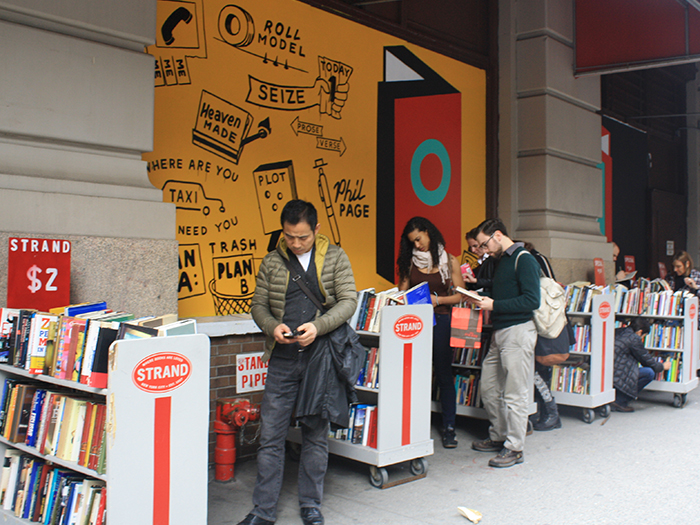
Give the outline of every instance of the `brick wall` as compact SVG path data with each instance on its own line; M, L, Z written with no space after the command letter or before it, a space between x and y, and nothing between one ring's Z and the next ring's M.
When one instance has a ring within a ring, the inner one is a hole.
M264 350L265 337L261 334L249 334L247 335L235 335L211 338L210 403L209 462L210 466L214 464L214 452L216 436L214 429L214 422L216 415L217 400L234 397L243 397L248 398L250 402L259 406L262 400L262 391L236 394L236 355L244 353L260 352ZM239 436L237 436L236 445L237 452L236 461L253 458L257 449L257 440L251 444L240 445ZM244 434L245 441L251 441L258 430L259 422L247 424Z

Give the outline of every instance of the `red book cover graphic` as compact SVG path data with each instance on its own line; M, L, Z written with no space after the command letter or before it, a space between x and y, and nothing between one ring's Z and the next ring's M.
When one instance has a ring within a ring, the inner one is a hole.
M401 233L409 219L415 216L423 216L435 224L444 237L448 251L459 252L461 245L461 120L461 93L404 46L384 47L384 79L378 86L377 191L376 269L378 274L391 282L395 282L395 265Z

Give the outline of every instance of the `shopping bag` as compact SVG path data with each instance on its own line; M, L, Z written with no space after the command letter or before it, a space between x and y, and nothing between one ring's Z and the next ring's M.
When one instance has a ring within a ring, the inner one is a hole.
M452 309L450 346L457 348L473 348L477 349L481 348L481 336L483 321L483 310L469 307L456 307Z

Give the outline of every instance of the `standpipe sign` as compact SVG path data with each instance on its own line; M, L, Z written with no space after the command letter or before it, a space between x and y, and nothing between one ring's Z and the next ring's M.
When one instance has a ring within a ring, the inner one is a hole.
M150 355L140 361L134 368L132 372L132 379L135 385L140 389L146 392L153 393L161 393L173 391L183 385L191 375L192 367L190 360L185 356L181 354L173 352L163 352Z

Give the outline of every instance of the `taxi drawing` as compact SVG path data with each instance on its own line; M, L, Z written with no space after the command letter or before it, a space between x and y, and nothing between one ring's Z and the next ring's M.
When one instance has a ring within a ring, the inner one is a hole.
M218 211L224 214L225 208L222 200L220 199L206 197L203 186L199 183L194 182L171 180L167 180L162 187L164 202L171 202L176 205L176 209L201 212L207 217L210 213L212 208L209 206L217 207L209 203L218 203Z

